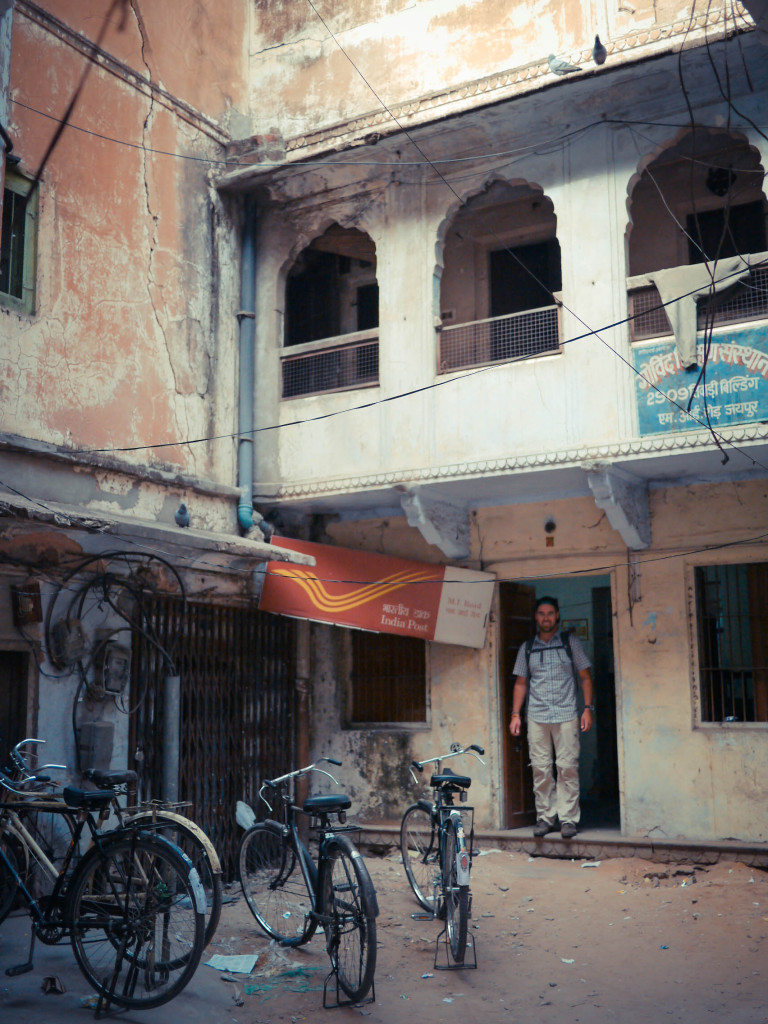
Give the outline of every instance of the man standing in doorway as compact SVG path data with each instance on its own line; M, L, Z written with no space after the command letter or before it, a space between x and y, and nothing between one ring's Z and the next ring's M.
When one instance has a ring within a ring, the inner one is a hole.
M509 730L514 737L521 732L521 715L527 694L527 726L537 820L532 833L538 838L557 830L558 817L562 839L571 839L577 834L580 817L579 788L580 733L592 728L594 712L591 664L578 638L561 634L559 606L556 598L547 596L537 599L535 606L536 637L520 648L514 667L515 679L512 698L512 711ZM578 685L580 681L585 706L580 718L578 712ZM553 768L557 764L556 783Z

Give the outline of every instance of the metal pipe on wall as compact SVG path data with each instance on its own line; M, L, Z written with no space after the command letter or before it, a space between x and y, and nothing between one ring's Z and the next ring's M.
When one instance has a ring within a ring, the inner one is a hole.
M181 679L179 675L165 676L163 694L163 748L162 771L162 797L165 801L177 802L179 798L180 730Z
M245 203L241 253L241 288L240 309L237 314L239 322L238 460L238 486L240 490L238 509L238 523L245 532L254 526L253 511L253 451L255 360L255 246L256 225L254 200L249 196Z

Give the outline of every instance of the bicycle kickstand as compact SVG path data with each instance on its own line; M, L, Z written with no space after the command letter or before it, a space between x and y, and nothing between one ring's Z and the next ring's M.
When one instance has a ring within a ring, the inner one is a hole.
M21 964L7 968L5 972L6 976L13 977L19 976L29 972L33 969L33 955L36 937L37 927L36 923L32 920L30 932L30 943L27 961Z

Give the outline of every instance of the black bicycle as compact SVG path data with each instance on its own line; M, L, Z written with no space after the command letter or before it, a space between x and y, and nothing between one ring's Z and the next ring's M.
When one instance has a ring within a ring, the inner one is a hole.
M433 791L433 801L422 799L408 807L403 816L400 833L401 855L408 880L420 905L434 917L445 918L447 936L452 958L456 964L464 964L467 943L468 921L471 915L470 877L473 840L473 807L465 807L460 810L453 802L457 793L462 803L466 801L471 778L453 773L450 768L441 770L441 760L470 753L482 764L483 748L475 744L463 748L455 742L448 753L422 761L413 761L410 768L414 780L418 781L413 769L422 772L426 764L436 764L436 770L429 781Z
M192 978L204 951L205 893L190 859L163 836L132 827L100 833L96 817L116 798L113 791L85 791L66 786L59 802L28 794L0 770L0 920L20 897L26 903L32 920L28 960L5 970L13 977L32 970L35 940L53 945L68 936L82 974L99 994L98 1012L112 1004L128 1008L157 1007L175 997ZM61 867L52 862L25 821L25 813L59 815L73 825L72 837ZM53 886L47 895L38 897L31 890L22 863L35 862ZM90 832L91 846L70 872L85 826ZM30 785L42 780L32 775Z
M308 798L300 808L290 795L291 782L315 770L336 781L330 773L316 766L323 761L338 766L341 762L325 757L318 762L262 784L259 796L273 813L264 791L271 789L279 806L278 820L268 819L253 825L242 836L238 854L239 878L248 905L262 931L284 946L298 946L309 942L319 926L324 930L331 969L324 986L324 1007L328 982L336 976L338 1004L340 987L352 1003L360 1003L371 992L370 1001L374 999L373 985L376 960L376 921L378 906L374 887L364 861L348 835L359 827L346 824L346 811L352 803L347 795L322 795ZM307 814L317 839L317 863L299 836L296 813ZM338 824L331 823L331 816L336 816Z
M108 770L86 769L82 776L102 790L111 790L116 798L100 810L97 823L100 833L111 827L140 826L143 830L161 834L188 856L197 870L206 893L205 947L210 944L220 919L223 901L222 869L215 847L203 830L191 819L180 812L189 804L149 801L135 805L138 774L131 770ZM69 848L74 832L77 810L66 806L61 796L49 791L53 782L45 772L52 770L67 770L65 765L53 764L34 767L29 762L37 756L32 750L46 741L36 738L25 738L10 751L6 775L24 792L27 799L26 807L17 811L26 828L54 864L61 853ZM39 858L19 857L23 877L33 891L42 882L44 888L46 872ZM69 861L69 869L74 870L78 853ZM127 807L120 802L120 796L126 797ZM44 828L37 825L40 817L45 824ZM22 849L17 843L16 852L22 854ZM3 916L0 901L0 921ZM12 797L6 792L6 800Z

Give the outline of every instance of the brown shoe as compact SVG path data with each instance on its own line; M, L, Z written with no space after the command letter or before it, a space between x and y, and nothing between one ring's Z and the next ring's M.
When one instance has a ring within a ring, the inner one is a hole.
M578 831L576 824L569 822L564 822L561 827L561 837L564 839L572 839L577 835Z
M543 837L552 832L557 831L556 824L550 823L543 819L539 819L533 827L533 837Z

